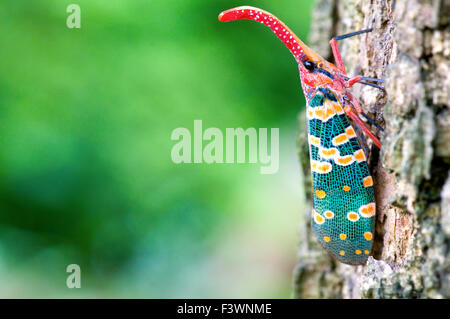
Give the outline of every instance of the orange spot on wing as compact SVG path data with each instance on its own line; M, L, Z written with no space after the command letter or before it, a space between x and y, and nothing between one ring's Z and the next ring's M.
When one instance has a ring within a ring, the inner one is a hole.
M334 145L340 145L348 141L348 138L346 134L344 133L339 135L335 137L334 137L332 141Z
M334 108L335 112L339 114L343 114L344 112L344 111L342 107L339 103L333 103Z
M313 136L310 135L310 143L315 146L319 147L320 145L320 138Z
M331 172L332 168L332 166L330 163L326 162L315 162L317 163L315 167L312 167L314 172L322 174L325 174Z
M321 152L323 155L328 156L332 156L337 154L337 150L334 148L330 149L322 149Z
M353 155L346 155L348 156L343 156L338 158L337 161L338 164L345 165L349 164L353 162Z
M366 161L366 158L364 153L362 149L359 150L355 152L354 151L354 155L357 161L359 162Z
M356 134L353 128L353 127L350 126L346 128L346 134L349 138L356 137Z
M321 215L317 214L314 217L315 222L319 224L323 224L325 220Z
M323 119L324 115L324 113L322 109L317 109L316 111L315 109L315 114L319 119Z
M335 139L337 143L340 143L346 140L347 138L346 136L342 135L339 136Z
M363 181L364 187L368 187L373 186L373 180L371 176L368 176L364 178Z
M355 222L359 220L359 215L357 213L353 212L349 212L347 215L347 219L353 222Z
M344 187L343 185L343 190L347 192L351 190L351 188L349 186L345 185Z
M364 217L369 218L375 215L375 203L369 203L369 204L361 206L359 209L360 214Z
M339 237L341 240L345 240L347 237L348 236L344 233L341 233L339 236Z
M325 191L321 190L316 190L316 197L321 198L321 199L325 197L326 195Z
M325 211L324 214L324 216L329 219L333 218L334 217L334 213L333 212L328 210L329 211Z
M368 241L372 240L373 236L371 232L365 232L364 234L364 238Z
M326 120L332 117L333 115L334 117L335 112L333 108L329 107L327 107L325 113L324 120Z

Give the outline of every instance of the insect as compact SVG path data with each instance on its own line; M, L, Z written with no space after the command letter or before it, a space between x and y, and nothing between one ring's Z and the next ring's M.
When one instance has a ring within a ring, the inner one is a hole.
M326 251L341 262L354 265L364 264L371 253L374 230L375 202L372 178L367 164L365 152L360 145L366 145L361 139L360 128L381 149L380 142L361 119L360 114L370 120L362 110L358 100L347 90L356 83L364 84L383 89L378 83L382 80L360 76L349 78L346 73L337 44L337 40L372 31L370 29L364 30L333 38L330 42L336 65L327 61L308 47L282 22L272 14L258 8L243 6L221 12L218 19L223 22L244 19L254 20L268 26L292 53L298 64L302 87L307 103L307 124L313 191L312 225L316 239Z

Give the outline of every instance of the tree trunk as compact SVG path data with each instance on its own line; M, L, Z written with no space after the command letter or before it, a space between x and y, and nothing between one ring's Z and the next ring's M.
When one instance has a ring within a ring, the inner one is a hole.
M316 0L309 45L332 62L331 52L328 43L333 36L373 27L373 32L339 41L339 45L348 74L369 76L383 79L386 92L362 85L355 85L352 91L368 114L385 128L384 132L374 131L381 137L382 149L371 146L369 162L374 179L377 210L375 239L373 255L364 266L351 266L342 264L332 259L317 243L313 236L310 223L311 208L304 212L300 230L299 260L294 276L294 298L450 298L450 260L450 179L449 175L450 151L450 112L448 105L450 86L450 33L449 22L450 0L412 0L408 1L378 0ZM298 141L300 161L303 168L305 189L310 192L311 186L305 114L299 114L300 134ZM307 202L311 205L311 194L307 193Z

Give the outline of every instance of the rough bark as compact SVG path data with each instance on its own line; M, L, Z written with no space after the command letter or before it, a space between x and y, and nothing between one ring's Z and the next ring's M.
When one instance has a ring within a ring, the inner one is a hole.
M342 264L334 260L320 248L313 237L310 222L310 207L304 212L300 230L299 260L294 276L294 297L301 298L450 298L450 175L450 111L448 106L450 87L450 33L449 22L450 0L412 0L408 1L378 0L317 0L313 16L313 21L309 44L323 56L332 60L328 43L333 36L372 27L374 32L340 41L339 46L349 75L360 74L384 79L386 92L358 84L352 91L368 114L385 128L384 132L375 131L381 137L382 147L381 152L372 145L369 162L374 179L377 205L376 231L373 253L366 265L356 267ZM310 191L310 179L308 149L305 137L305 114L299 114L300 134L298 140L299 158L304 171L305 190ZM310 206L311 193L307 193L307 199Z

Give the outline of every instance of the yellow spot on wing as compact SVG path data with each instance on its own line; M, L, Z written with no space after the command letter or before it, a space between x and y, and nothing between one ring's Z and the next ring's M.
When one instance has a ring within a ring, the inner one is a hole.
M348 236L344 233L341 233L339 236L339 237L341 240L345 240L347 237Z
M312 146L313 145L317 147L320 147L320 138L318 137L312 136L314 135L309 135L309 142Z
M364 153L362 149L357 150L359 151L354 152L354 155L358 163L365 161L366 161L366 158Z
M334 217L334 213L333 212L328 210L329 211L325 211L324 214L324 216L329 219L333 218Z
M321 119L323 118L323 109L319 108L318 108L314 111L316 116L317 117Z
M359 209L359 213L364 217L369 218L375 215L375 203L373 202L368 204L367 204L360 207Z
M318 168L319 172L323 173L327 173L331 171L332 167L333 166L329 163L320 163L322 164L318 166Z
M325 242L330 242L331 238L328 236L324 236L324 238L323 238Z
M346 131L346 136L347 134L348 138L351 138L356 137L356 134L353 128L354 127L348 126L345 131Z
M338 165L345 166L352 164L354 161L354 159L353 155L345 155L347 156L342 156L337 158L335 161Z
M316 197L321 198L321 199L325 197L326 195L325 191L321 190L316 190Z
M368 187L373 186L373 180L371 176L368 176L364 178L363 181L364 187Z
M331 118L335 115L335 110L332 108L328 106L327 106L325 110L325 112L324 116L323 121L326 121Z
M322 224L326 221L325 220L320 214L316 214L314 217L314 221L318 224Z
M342 257L343 256L345 255L345 252L341 250L339 253Z
M308 118L310 119L315 118L325 122L327 121L336 115L336 113L343 114L344 112L341 106L329 100L326 100L324 104L321 106L316 107L311 110L308 110Z
M338 155L339 155L339 153L338 149L334 148L320 148L319 153L320 157L321 157L324 159L331 159Z
M347 219L353 222L354 222L358 221L360 217L359 216L357 213L353 212L348 212L347 215Z
M312 160L311 163L311 165L312 171L321 174L326 174L332 171L332 167L331 163L325 162L316 161Z
M345 113L342 107L339 103L335 102L332 102L332 104L336 113L339 114L343 114Z
M323 224L325 221L324 217L322 216L313 209L313 220L318 224Z
M332 139L332 143L336 146L346 143L348 140L347 134L343 133L337 136Z
M365 232L364 234L364 238L368 241L372 240L373 236L371 232Z
M355 253L358 255L359 255L363 252L362 251L358 249L354 251L356 252Z

